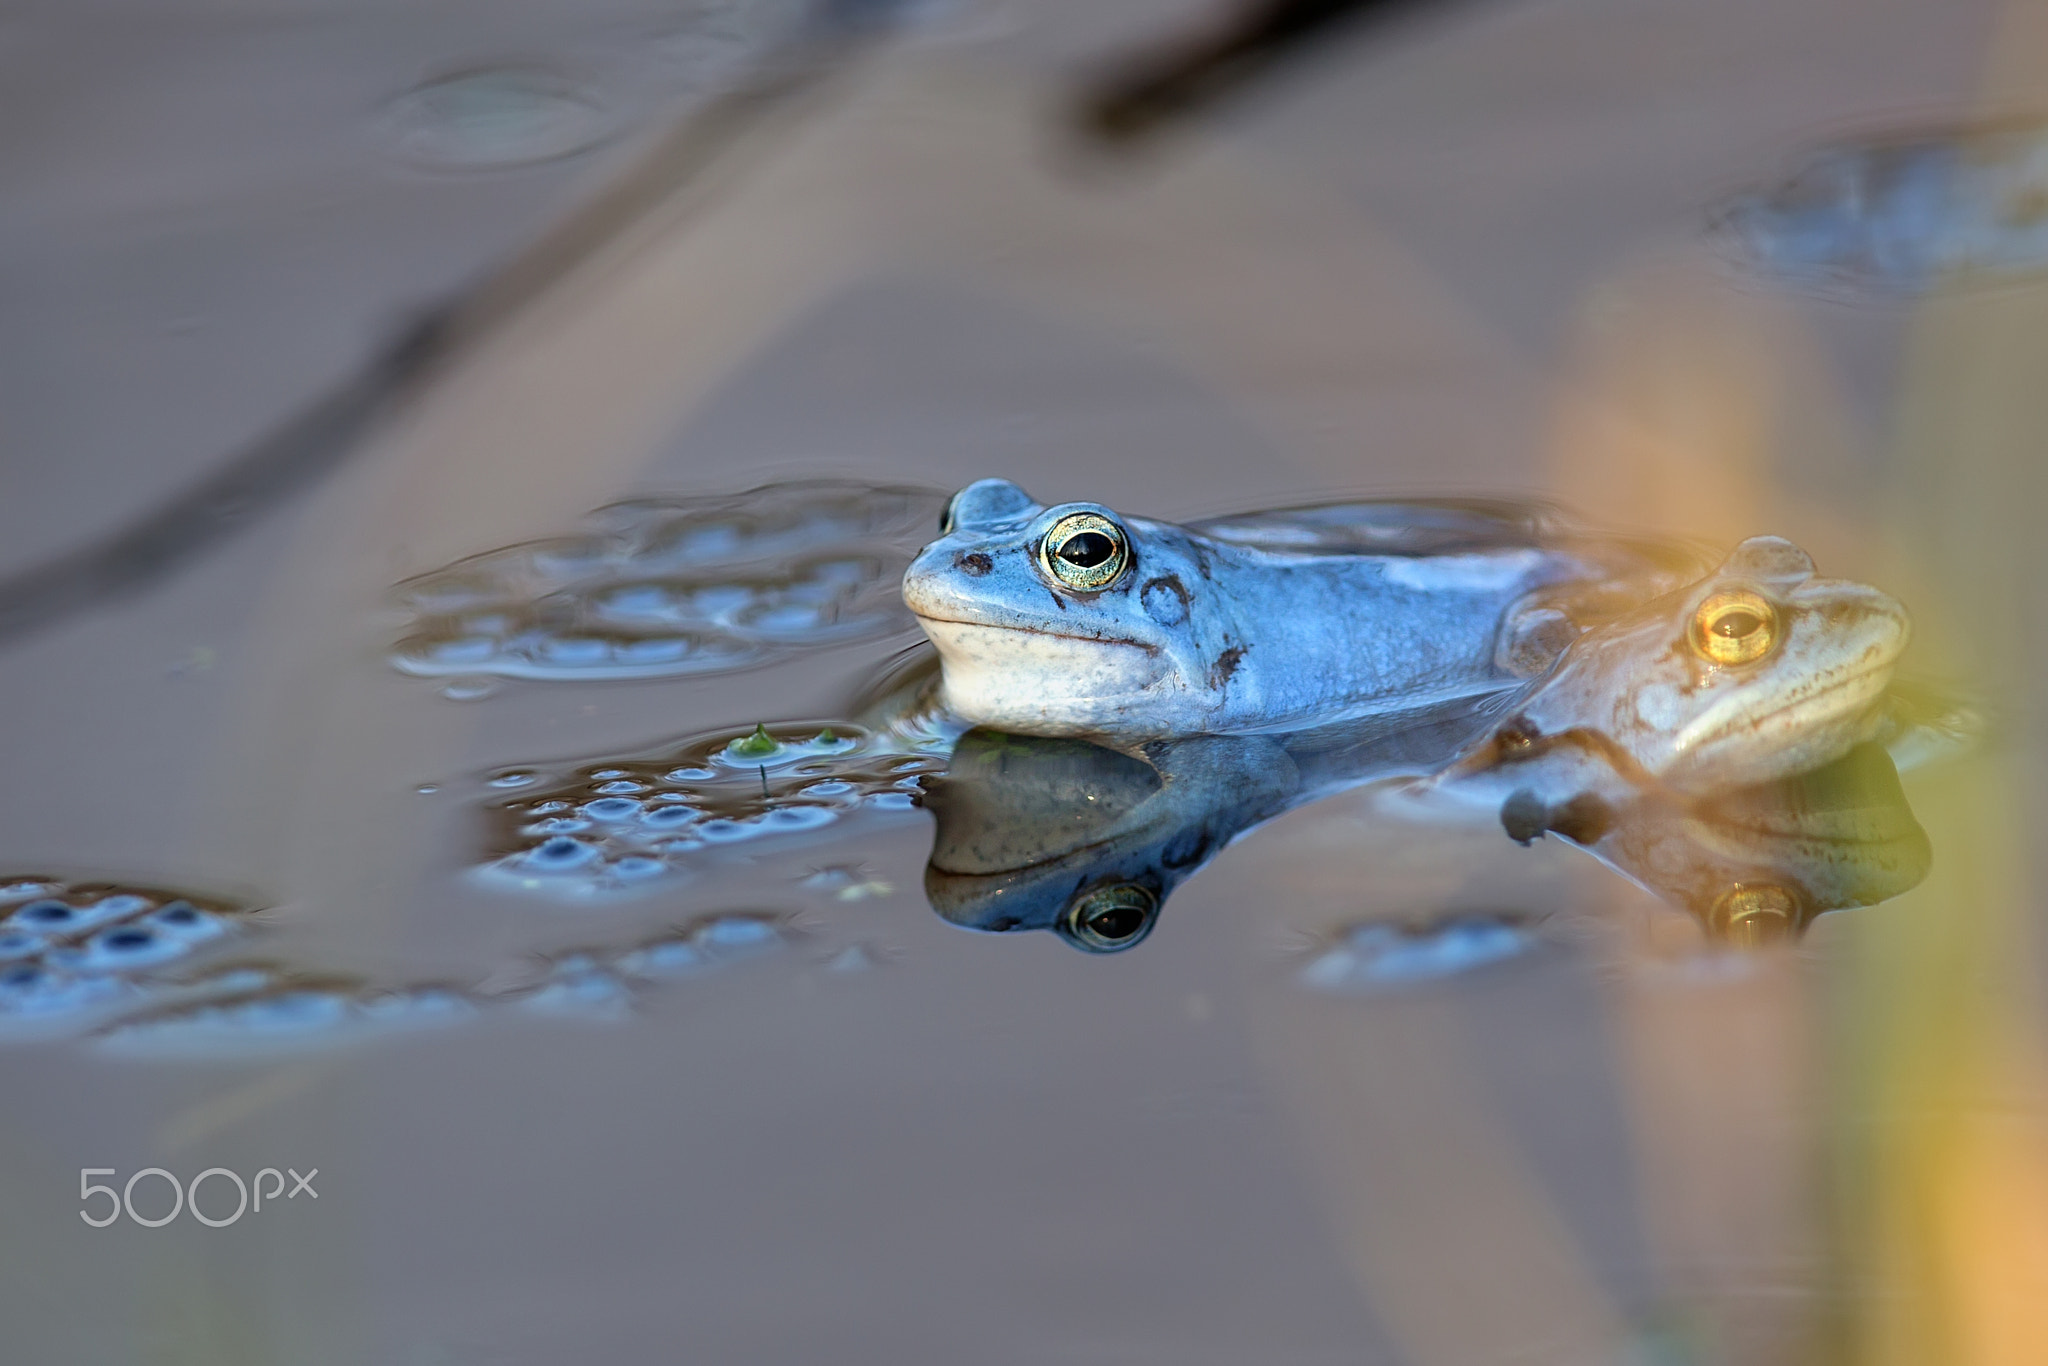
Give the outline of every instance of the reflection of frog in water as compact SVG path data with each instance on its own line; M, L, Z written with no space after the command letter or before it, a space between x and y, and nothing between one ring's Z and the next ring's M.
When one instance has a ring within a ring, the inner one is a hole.
M989 932L1051 928L1075 946L1099 953L1131 947L1148 933L1165 898L1245 830L1316 797L1378 779L1431 773L1479 736L1495 712L1466 699L1420 711L1368 718L1291 734L1191 737L1147 744L1137 756L1070 739L1019 737L978 729L960 739L946 775L927 779L924 803L938 821L924 886L934 910L955 923Z
M1048 928L1076 947L1101 954L1133 947L1151 932L1168 896L1240 834L1296 806L1342 789L1413 771L1428 757L1411 735L1197 737L1147 746L1148 761L1082 742L975 731L962 738L949 773L929 781L925 803L938 822L924 884L934 911L958 925L994 933ZM1560 832L1639 884L1694 915L1717 937L1752 943L1796 929L1827 910L1872 904L1907 891L1925 875L1929 850L1882 747L1867 743L1813 772L1688 800L1651 792L1623 805L1568 803L1555 814ZM1451 748L1485 719L1470 713L1435 717L1426 730Z
M1565 809L1560 832L1639 885L1695 914L1713 936L1743 944L1763 943L1797 932L1823 911L1878 903L1912 888L1926 875L1931 859L1930 844L1905 799L1893 761L1881 745L1865 741L1830 763L1804 773L1688 799L1651 792L1593 824L1577 826L1584 813Z
M984 479L954 496L937 539L921 552L904 577L904 598L941 654L944 705L968 722L1031 734L1093 736L1123 744L1168 737L1292 729L1377 711L1413 708L1503 689L1541 668L1572 635L1548 617L1511 611L1536 590L1630 586L1637 602L1697 574L1698 565L1682 551L1571 535L1536 510L1505 504L1358 504L1268 513L1182 526L1120 516L1095 503L1043 507L1013 483Z

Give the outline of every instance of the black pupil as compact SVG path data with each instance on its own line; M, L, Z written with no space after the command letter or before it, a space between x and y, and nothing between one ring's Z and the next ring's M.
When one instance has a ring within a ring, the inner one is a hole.
M1106 941L1116 941L1128 938L1139 932L1145 921L1144 912L1136 907L1116 906L1093 913L1086 918L1086 925L1095 934Z
M1715 620L1712 627L1714 633L1724 638L1733 639L1744 637L1756 631L1762 624L1761 619L1752 613L1738 610L1726 613Z
M1081 531L1063 541L1057 552L1058 557L1080 568L1094 568L1108 561L1115 554L1115 543L1106 535L1097 531Z

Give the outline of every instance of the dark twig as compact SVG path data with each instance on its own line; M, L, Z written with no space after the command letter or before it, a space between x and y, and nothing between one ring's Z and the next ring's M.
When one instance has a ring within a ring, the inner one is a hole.
M412 402L453 359L487 337L727 155L749 133L817 87L851 49L883 27L892 7L877 0L841 0L829 5L750 81L688 114L626 173L531 245L377 351L360 371L263 435L212 475L95 542L0 579L0 643L11 642L83 611L132 595L167 578L201 554L339 468L392 416Z
M1105 144L1131 145L1200 113L1258 83L1314 44L1333 38L1346 28L1423 8L1430 0L1252 0L1218 25L1131 58L1082 96L1076 119L1084 133Z

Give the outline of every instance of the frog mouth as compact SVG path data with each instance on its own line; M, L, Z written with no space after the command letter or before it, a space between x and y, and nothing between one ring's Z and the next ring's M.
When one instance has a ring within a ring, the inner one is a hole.
M1763 711L1738 710L1708 713L1679 736L1679 748L1697 753L1745 734L1764 740L1773 733L1787 740L1824 735L1863 716L1876 703L1889 681L1896 657L1894 652L1875 663Z
M1860 692L1868 695L1845 704L1851 707L1880 693L1893 670L1893 659L1887 658L1883 662L1852 673L1821 688L1803 695L1751 718L1754 723L1760 725L1784 718L1799 719L1841 708L1840 695L1846 692Z
M1152 655L1159 654L1159 646L1125 638L1066 632L1038 627L917 614L920 622L927 625L949 626L974 631L996 632L1072 641L1082 644L1130 648Z
M1163 650L1135 642L1025 627L920 616L920 623L942 658L942 700L949 710L972 723L1017 728L1032 734L1079 734L1122 722L1128 711L1168 681Z

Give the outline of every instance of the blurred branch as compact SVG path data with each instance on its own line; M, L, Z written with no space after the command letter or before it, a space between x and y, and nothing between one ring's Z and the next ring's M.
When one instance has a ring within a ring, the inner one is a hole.
M1131 145L1205 112L1274 75L1310 49L1368 21L1381 21L1424 8L1436 0L1250 0L1212 28L1174 40L1127 60L1082 97L1075 119L1085 134L1103 143Z

